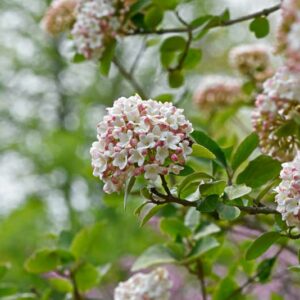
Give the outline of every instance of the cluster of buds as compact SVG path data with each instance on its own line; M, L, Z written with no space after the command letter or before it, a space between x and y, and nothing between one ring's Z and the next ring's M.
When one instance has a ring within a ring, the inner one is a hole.
M75 21L76 19L76 12L77 0L55 0L48 9L42 21L42 25L46 32L52 35L56 35L70 29Z
M143 101L138 95L127 98L122 97L115 101L113 107L107 109L108 113L98 125L98 141L93 143L90 153L92 157L93 174L98 177L105 183L104 187L104 191L108 193L119 191L124 188L125 184L129 177L143 175L145 179L149 180L153 182L161 175L166 175L170 173L178 174L182 170L188 156L192 151L190 145L189 135L193 129L191 123L184 117L182 109L178 109L170 103L163 103L152 100Z
M121 282L115 290L114 300L170 300L170 290L172 287L172 283L169 277L167 270L163 268L158 268L148 274L138 273L133 276L125 282Z
M128 8L127 3L121 0L79 0L77 8L77 15L75 24L71 32L78 52L83 55L88 59L100 58L106 46L108 44L118 35L122 28L125 14Z
M273 70L271 65L270 56L270 50L267 46L258 44L251 44L245 45L238 46L232 49L229 55L230 60L230 64L241 74L247 77L252 80L259 82L265 81L265 80L273 75Z
M288 226L296 226L300 229L300 152L297 153L293 161L287 162L282 164L282 169L280 174L281 182L275 190L277 194L275 200L277 203L277 211L281 213L282 219L286 222Z
M243 98L241 83L238 79L222 76L208 76L201 82L197 90L194 95L194 101L197 106L202 110L213 111L221 107L227 106L236 102Z
M254 129L259 136L260 142L260 147L262 152L271 156L281 161L290 161L294 156L300 144L299 138L296 130L285 130L279 130L289 126L294 129L292 121L295 115L300 112L300 74L294 73L285 67L280 69L279 69L275 75L264 83L263 88L263 92L256 97L256 107L252 115L252 122Z
M277 38L278 42L277 49L278 52L283 52L287 59L287 64L290 69L295 70L300 70L300 0L283 0L281 6L281 10L282 12L280 24L278 29Z

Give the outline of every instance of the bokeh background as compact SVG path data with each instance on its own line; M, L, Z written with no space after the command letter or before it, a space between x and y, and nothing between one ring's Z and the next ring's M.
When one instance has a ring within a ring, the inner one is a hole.
M125 278L128 267L136 255L153 243L164 239L155 229L155 221L143 228L139 228L139 223L133 211L139 201L138 196L130 199L128 209L124 213L121 195L103 195L102 185L92 174L89 156L90 145L96 138L96 125L101 119L107 106L120 96L129 96L136 92L113 66L108 78L101 77L98 64L91 62L76 64L72 62L74 51L71 42L65 37L52 38L42 31L40 21L50 1L42 0L0 0L0 214L0 261L11 263L11 269L5 280L14 283L23 291L33 287L44 287L44 281L26 273L23 266L25 259L36 249L56 243L68 243L74 234L85 225L101 221L105 224L90 255L92 260L99 265L113 264L111 284ZM117 51L119 59L132 73L143 88L146 95L153 98L162 93L174 94L174 102L186 109L186 113L197 125L201 126L204 115L192 107L192 94L204 75L213 73L235 75L228 65L228 51L235 45L257 41L248 29L248 22L230 27L213 30L197 45L203 50L203 58L197 69L187 74L185 87L173 90L168 87L166 75L159 62L158 48L163 37L126 37L119 45ZM233 18L271 6L279 1L261 0L194 0L180 6L180 14L187 20L191 20L202 14L211 13L219 14L228 6ZM249 110L245 109L240 112L244 131L250 131ZM278 13L271 16L272 27L271 34L261 43L273 43ZM178 24L176 18L170 13L163 22L167 26ZM227 123L236 133L241 134L241 127L234 120ZM280 59L273 57L274 64L280 64ZM143 56L134 64L140 52ZM187 299L198 299L194 296L189 295Z

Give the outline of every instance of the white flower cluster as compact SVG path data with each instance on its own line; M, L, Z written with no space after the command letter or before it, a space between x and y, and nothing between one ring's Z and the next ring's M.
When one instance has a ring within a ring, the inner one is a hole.
M108 39L116 34L115 30L118 25L117 19L113 17L115 10L113 5L113 1L107 0L79 0L77 11L77 18L71 33L74 38L74 42L78 52L83 55L88 59L100 57L105 46L105 40Z
M238 100L241 100L243 97L241 89L241 82L237 79L229 77L223 76L208 76L202 80L197 90L194 95L194 101L197 106L202 109L210 111L214 110L220 107L229 105L233 103Z
M300 73L290 71L288 68L284 67L278 70L274 76L265 82L263 86L264 90L264 94L271 98L275 98L284 99L288 101L295 101L300 102Z
M184 117L182 109L178 109L170 103L163 103L152 100L143 101L139 96L133 96L128 98L122 97L115 101L112 108L107 108L108 112L103 121L98 124L98 141L93 143L90 153L92 157L93 174L105 182L104 191L110 193L121 190L128 179L133 176L144 175L144 178L153 182L157 179L160 174L165 175L169 173L173 173L177 174L182 170L188 155L192 152L188 135L193 131L192 124Z
M265 81L268 77L272 76L273 72L271 65L270 58L270 50L267 46L260 44L248 44L235 47L231 50L229 56L231 65L241 73L241 74L257 81Z
M76 15L76 10L77 0L55 0L51 4L42 20L42 26L46 32L52 35L56 35L66 30L70 29L75 21Z
M300 0L283 0L281 6L281 10L282 12L280 25L278 31L278 50L284 52L286 56L287 60L287 64L291 69L300 71Z
M300 74L289 70L289 69L286 67L279 69L275 75L264 83L263 88L263 92L256 97L256 107L252 115L252 122L254 129L258 134L260 139L260 147L262 152L272 156L282 161L288 161L293 158L299 146L299 139L296 133L281 136L277 134L279 128L280 128L286 124L291 120L293 111L299 111L300 95Z
M300 229L300 152L297 152L296 156L293 161L282 164L282 169L280 175L280 177L282 180L278 187L274 190L277 192L275 199L278 205L276 210L281 213L282 219L286 222L288 226L296 226Z
M157 269L148 274L138 273L133 276L125 282L121 282L115 290L114 300L170 300L170 290L172 287L172 283L169 277L167 270L161 268L157 268Z

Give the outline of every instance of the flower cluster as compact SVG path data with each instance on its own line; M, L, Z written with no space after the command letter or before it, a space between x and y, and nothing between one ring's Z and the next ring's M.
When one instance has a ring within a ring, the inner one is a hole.
M277 48L278 52L284 52L287 59L287 64L291 69L300 71L300 0L283 0L281 5L282 11L281 19L277 35L278 44Z
M114 300L170 300L170 290L172 286L167 270L161 268L157 268L157 269L148 274L138 273L133 276L125 282L121 282L115 290Z
M122 28L125 14L128 9L131 2L123 0L79 0L77 11L77 18L71 33L72 33L78 53L82 54L88 59L99 58L103 52L106 45L110 43L120 32Z
M122 97L115 101L113 107L108 108L108 112L103 121L98 124L98 141L93 143L91 150L92 164L94 170L93 174L105 182L104 191L110 193L122 190L127 179L133 176L144 175L144 178L153 182L157 179L159 175L165 175L169 173L173 173L177 174L182 170L188 155L192 152L188 135L192 132L193 128L190 122L186 120L182 109L178 109L170 103L163 103L152 100L143 101L138 95L127 98Z
M67 30L71 28L76 18L76 10L77 0L55 0L51 5L47 11L42 21L42 26L48 33L52 35L56 35Z
M208 76L201 82L197 90L194 95L194 101L197 106L203 110L212 111L218 108L229 105L243 98L241 87L241 83L238 79L222 76Z
M262 152L272 156L282 161L288 161L293 158L298 148L300 143L298 136L297 131L293 131L293 125L292 121L294 114L300 112L300 74L291 72L288 68L284 67L284 68L279 69L275 75L264 83L263 88L263 92L256 97L256 107L252 115L252 122L254 129L258 134L260 139L260 147ZM283 128L288 129L288 126L290 126L289 130L284 131Z
M236 69L243 75L249 78L259 82L263 81L273 75L273 71L271 66L270 57L270 50L267 46L258 44L251 44L245 45L238 46L232 49L229 56L231 65Z
M300 152L297 152L296 156L293 161L282 164L282 169L280 175L280 177L282 180L278 187L274 190L277 192L275 199L278 205L276 210L281 213L282 219L286 222L288 226L296 226L300 229Z

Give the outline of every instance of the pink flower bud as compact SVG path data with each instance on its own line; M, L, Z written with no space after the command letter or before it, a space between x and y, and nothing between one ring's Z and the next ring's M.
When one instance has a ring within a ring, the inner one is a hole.
M175 162L179 161L178 160L178 157L174 152L171 156L171 160Z

